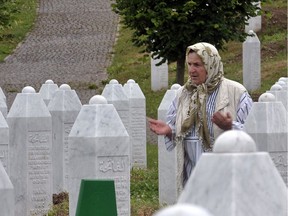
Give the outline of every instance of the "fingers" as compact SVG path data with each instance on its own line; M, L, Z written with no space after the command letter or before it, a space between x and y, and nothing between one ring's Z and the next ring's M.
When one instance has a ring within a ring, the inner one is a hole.
M229 112L225 113L226 114L219 112L217 112L213 114L212 119L211 119L213 123L214 123L220 128L224 130L228 130L232 129L232 116Z

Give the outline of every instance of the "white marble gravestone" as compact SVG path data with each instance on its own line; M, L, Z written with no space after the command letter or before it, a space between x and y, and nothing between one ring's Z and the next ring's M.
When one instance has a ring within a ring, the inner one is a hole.
M249 34L255 35L252 37L253 36L248 36L243 44L242 48L243 52L243 84L249 92L257 89L260 87L261 83L261 51L260 42L256 34L251 30L250 29Z
M27 216L34 215L43 215L47 213L52 204L52 166L51 162L52 140L52 127L51 116L48 109L39 93L35 93L35 88L28 86L22 89L22 93L18 93L7 116L7 121L9 128L9 161L8 159L9 175L14 188L15 194L15 215Z
M256 145L253 139L245 132L238 130L231 130L223 133L216 139L212 153L203 153L195 167L182 193L179 198L178 203L189 203L202 206L215 216L234 216L239 215L260 216L264 215L279 216L287 216L287 188L284 182L267 152L256 152Z
M167 61L158 66L157 65L162 59L163 58L158 59L154 59L151 55L151 90L153 91L157 91L163 89L167 89L168 87L168 65Z
M146 99L140 87L134 80L130 79L123 87L125 92L128 97L129 101L129 121L130 130L129 130L131 146L131 159L132 167L141 168L147 168L147 164L146 135Z
M53 80L46 80L44 84L42 84L42 86L40 88L39 92L44 101L47 106L48 106L48 105L54 94L58 89L58 85L53 82Z
M129 123L129 99L125 92L123 87L117 80L113 79L111 80L110 80L109 84L106 84L103 90L101 95L104 96L109 104L113 104L117 111L123 123L126 128L126 129L129 134L130 128Z
M171 205L176 203L179 196L177 189L177 163L176 150L168 151L165 145L164 136L158 136L158 165L159 187L159 202L162 206L166 204ZM177 90L181 87L179 84L173 84L169 90L167 90L158 108L158 119L166 122L166 115L169 107L176 95Z
M78 114L81 109L82 105L77 94L76 94L75 90L71 90L70 86L66 84L62 84L59 88L54 94L53 98L49 101L48 110L50 111L52 118L52 133L53 137L52 142L52 159L53 181L53 193L57 194L64 191L68 191L68 165L69 155L68 136Z
M107 179L114 180L115 184L115 190L118 216L130 216L130 145L129 136L124 125L121 120L113 104L108 104L107 100L102 95L96 95L91 98L88 105L83 105L78 115L69 135L69 146L70 144L69 154L69 215L74 216L76 210L77 202L81 179Z
M171 205L161 209L154 214L152 215L155 216L213 216L208 211L203 208L202 207L191 204L183 203L185 204L179 204Z
M8 154L9 136L9 128L6 120L0 111L0 160L7 173L8 173Z
M2 97L0 97L0 110L4 117L5 119L7 116L7 111L8 113L7 109L8 111L7 106L6 99Z
M283 104L279 101L275 101L275 97L270 93L264 93L259 97L258 102L253 103L253 105L245 122L244 127L246 132L255 140L257 147L259 151L265 151L269 153L284 181L288 186L287 177L287 137L288 130L287 121L287 112Z
M245 25L245 31L246 33L250 31L251 30L253 30L255 32L259 32L261 30L262 24L262 19L261 15L258 15L254 17L250 17L248 21L248 23L249 24ZM259 2L253 2L253 4L257 5L261 10L261 1L257 1ZM259 11L255 11L256 14Z
M1 87L0 88L0 98L4 98L4 101L7 102L5 93L3 91Z
M0 216L16 216L15 213L15 208L14 193L14 189L12 184L7 173L4 168L0 160Z
M275 84L272 86L271 87L269 91L266 91L266 93L270 93L274 95L275 96L275 100L278 101L282 102L282 103L288 112L288 92L287 90L283 90L282 86L278 85L280 84Z

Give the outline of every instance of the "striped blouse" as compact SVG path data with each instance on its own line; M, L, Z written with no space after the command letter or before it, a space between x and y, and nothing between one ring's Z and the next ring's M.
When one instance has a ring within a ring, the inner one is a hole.
M190 133L185 137L184 142L184 175L183 184L184 186L189 177L193 168L200 157L203 151L201 143L198 137L194 127L192 127ZM246 91L241 97L238 105L236 121L233 121L232 126L233 129L243 129L243 125L245 120L248 115L250 109L251 109L253 101L249 94ZM206 102L206 114L208 127L211 143L214 143L213 124L211 120L212 116L215 111L215 104L217 93L218 95L219 88L218 88L208 96ZM175 134L175 125L177 109L177 101L178 100L174 99L171 104L168 110L167 115L167 122L171 129L173 134ZM165 136L165 144L168 151L170 151L175 148L175 144L172 140Z

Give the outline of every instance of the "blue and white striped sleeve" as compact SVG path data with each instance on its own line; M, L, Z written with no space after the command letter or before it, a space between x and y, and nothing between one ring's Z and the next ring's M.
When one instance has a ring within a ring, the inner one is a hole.
M175 98L170 105L167 112L167 121L166 123L168 124L172 131L172 140L170 137L166 136L164 136L164 137L166 148L169 151L173 150L175 146L174 140L175 134L175 130L176 116L177 112L176 103L176 98Z
M253 101L248 92L244 92L241 97L238 105L236 121L233 121L232 125L233 129L235 129L242 130L244 126L245 121L253 104Z

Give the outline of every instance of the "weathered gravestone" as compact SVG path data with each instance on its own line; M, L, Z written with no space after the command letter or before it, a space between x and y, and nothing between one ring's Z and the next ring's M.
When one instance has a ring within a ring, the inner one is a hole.
M0 111L0 160L7 173L8 173L8 154L9 136L9 128L6 120Z
M103 90L101 95L104 96L109 104L113 104L117 111L123 123L126 128L126 129L129 134L130 128L129 123L129 101L128 97L125 92L123 87L117 80L113 79L111 80L110 80L109 84L106 84Z
M129 125L130 129L129 131L131 146L131 159L132 167L141 168L147 168L147 163L146 140L146 99L140 87L134 80L130 79L123 87L125 92L128 97L129 101Z
M0 216L14 216L15 214L15 208L14 193L14 189L12 184L7 173L4 168L0 160Z
M3 115L5 119L7 116L7 111L8 113L7 109L8 111L7 106L6 99L0 96L0 111Z
M74 216L75 212L81 179L89 179L102 180L100 179L114 180L115 185L117 208L117 216L130 216L130 147L129 136L113 104L108 104L106 99L100 95L96 95L91 98L88 105L83 105L78 115L69 135L69 146L70 144L69 154L69 215Z
M163 89L167 89L168 87L168 65L167 61L161 64L162 65L157 65L162 59L163 58L158 59L154 59L151 55L151 87L152 91L157 91Z
M248 23L249 24L245 25L245 31L246 33L250 31L251 30L255 31L253 32L257 32L261 31L262 23L262 19L261 15L258 15L254 17L250 17L248 21ZM253 4L255 4L258 8L259 6L259 10L256 10L255 13L256 15L261 9L261 1L257 1L259 2L253 2Z
M203 153L195 167L182 193L179 198L178 203L189 203L201 206L205 208L215 216L235 216L239 215L260 216L264 215L287 216L287 188L284 182L267 152L256 152L256 145L253 139L245 132L238 130L231 130L225 132L218 137L215 142L212 153Z
M46 80L44 84L42 84L42 86L40 88L39 92L44 101L47 106L48 106L48 105L50 101L53 97L54 93L58 90L58 85L56 84L51 80Z
M70 86L66 84L62 84L59 88L54 94L53 98L49 101L48 110L50 111L52 118L52 156L53 183L53 193L59 193L64 191L68 191L68 171L69 155L68 136L73 125L80 110L82 106L81 102L76 94L75 90L71 90Z
M166 207L153 214L153 216L213 216L208 211L203 208L202 207L191 204L189 204L183 203L185 204L180 204L172 205Z
M171 205L176 203L179 196L177 189L177 160L175 148L169 152L166 148L165 143L164 136L158 136L158 165L159 187L159 203L163 205L167 204ZM169 90L167 90L158 108L158 119L166 122L166 115L169 107L173 99L175 98L177 90L181 87L179 84L173 84Z
M272 85L269 91L266 91L266 93L270 93L274 95L275 96L275 100L278 101L282 102L282 103L288 112L288 91L284 90L283 90L282 86L278 84L274 84L273 87Z
M52 140L52 127L51 116L48 109L39 93L35 93L35 88L28 86L22 89L22 93L18 93L7 116L7 121L9 128L9 132L10 136L9 141L9 160L8 164L9 170L9 175L15 191L15 215L27 216L36 215L46 215L52 204L52 166L51 162Z
M287 158L287 135L288 131L287 120L287 112L283 104L279 101L275 101L275 97L270 93L264 93L259 97L258 102L253 103L253 105L245 122L244 127L246 132L255 140L257 147L259 151L265 151L269 153L284 181L288 186L287 179L287 165L288 167Z
M251 30L248 33L254 36L248 36L244 43L242 48L243 50L243 84L246 88L246 89L250 91L255 90L259 88L261 84L261 53L260 42L256 34Z
M4 101L7 102L5 93L3 91L1 87L0 88L0 98L4 98Z

